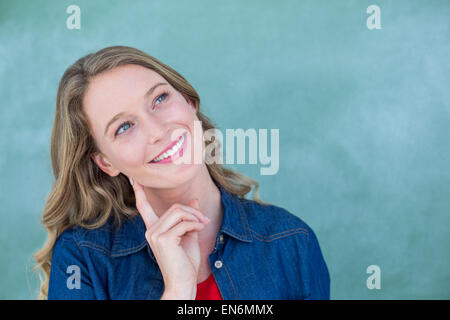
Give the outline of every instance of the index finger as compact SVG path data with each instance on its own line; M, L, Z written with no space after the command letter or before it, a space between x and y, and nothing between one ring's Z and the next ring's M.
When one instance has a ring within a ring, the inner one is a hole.
M133 180L132 184L135 195L136 201L136 206L143 219L147 229L157 221L160 219L155 213L151 205L148 201L145 193L143 188L140 184Z

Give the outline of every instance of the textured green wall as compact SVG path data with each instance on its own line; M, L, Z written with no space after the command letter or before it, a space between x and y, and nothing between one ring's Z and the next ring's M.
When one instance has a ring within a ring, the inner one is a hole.
M262 199L285 208L303 219L316 231L331 275L331 295L333 299L383 299L450 298L450 217L450 1L343 1L197 1L2 1L0 5L0 184L1 218L0 299L34 299L39 280L32 272L32 254L45 242L46 234L40 224L42 209L53 180L49 156L49 143L58 81L67 67L83 55L109 45L129 45L144 50L179 71L200 93L203 109L219 128L278 128L280 137L280 166L277 175L261 176L259 165L236 165L230 166L260 181ZM71 3L81 7L81 29L68 30L66 9ZM368 30L366 9L373 3L381 8L381 29ZM381 289L368 290L366 267L377 264L381 269Z

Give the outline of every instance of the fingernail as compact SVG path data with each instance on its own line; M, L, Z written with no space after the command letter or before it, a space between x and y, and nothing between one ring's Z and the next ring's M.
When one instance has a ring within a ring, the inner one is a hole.
M133 180L130 176L129 178L130 184L133 185Z

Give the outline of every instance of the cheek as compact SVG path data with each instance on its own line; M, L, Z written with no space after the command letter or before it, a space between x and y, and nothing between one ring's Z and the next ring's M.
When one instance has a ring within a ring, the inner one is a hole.
M196 117L195 113L192 107L182 98L174 100L165 106L162 106L164 115L166 120L174 121L179 122L192 122Z
M131 170L135 167L142 166L145 160L145 156L144 151L145 150L144 145L136 141L132 142L128 142L119 148L116 154L117 159L124 172Z

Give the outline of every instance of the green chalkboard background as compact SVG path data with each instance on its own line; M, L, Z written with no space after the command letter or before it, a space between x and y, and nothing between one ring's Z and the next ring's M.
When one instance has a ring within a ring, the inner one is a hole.
M53 182L49 154L49 146L57 84L65 69L79 57L107 46L128 45L144 50L180 72L201 95L203 111L221 128L278 128L280 137L280 166L277 175L260 175L260 165L229 165L260 182L262 199L285 208L307 222L316 232L331 275L331 298L336 299L450 299L450 1L319 0L303 1L219 1L211 0L155 1L48 1L0 0L0 200L1 204L0 243L0 299L36 299L40 279L31 271L34 264L32 255L45 242L46 234L40 223L43 204ZM66 8L73 3L81 8L81 29L68 30ZM374 3L381 8L381 29L368 30L366 8ZM381 289L368 290L366 268L377 264L381 269Z

